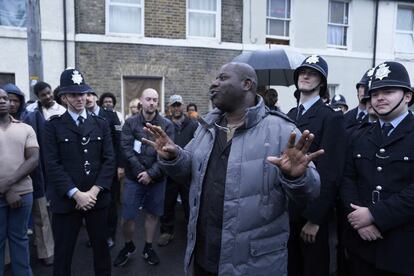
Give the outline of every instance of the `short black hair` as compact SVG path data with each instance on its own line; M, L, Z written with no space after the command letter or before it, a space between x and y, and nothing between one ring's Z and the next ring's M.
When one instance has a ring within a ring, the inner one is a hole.
M197 111L197 105L194 103L189 103L186 108L188 113L189 107L193 106L191 107L195 107L194 108L197 113L198 109Z
M112 98L113 104L115 108L116 104L116 98L114 94L110 92L106 92L102 94L99 99L99 105L102 106L103 102L104 99L110 97L108 98Z
M38 93L44 89L46 88L50 88L51 90L51 86L47 83L42 81L37 82L34 86L34 92L37 97L38 95Z

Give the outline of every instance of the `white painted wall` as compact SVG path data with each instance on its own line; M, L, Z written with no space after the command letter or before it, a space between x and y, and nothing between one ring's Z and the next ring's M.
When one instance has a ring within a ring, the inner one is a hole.
M44 81L48 82L53 88L58 85L61 72L64 70L63 18L63 1L40 1L42 37L42 45L44 73ZM0 72L5 73L15 73L16 84L26 95L27 99L29 96L29 83L26 28L13 28L0 26ZM74 66L75 62L74 47L74 6L73 1L67 1L67 15L68 45L68 66Z

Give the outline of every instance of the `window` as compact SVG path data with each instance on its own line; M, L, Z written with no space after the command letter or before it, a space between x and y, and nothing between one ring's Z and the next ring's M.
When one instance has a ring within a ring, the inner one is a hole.
M220 4L221 0L187 0L187 37L198 37L219 38L220 22Z
M0 25L4 26L19 27L26 27L26 0L12 0L14 1L6 0L0 0Z
M266 36L272 36L280 38L289 38L290 9L290 0L267 0L267 4L266 27Z
M13 73L0 73L0 86L4 85L8 83L12 83L15 84L15 74Z
M143 35L143 0L107 0L107 31L110 33L130 34Z
M395 47L396 51L403 52L414 52L414 7L400 6L398 7L397 18L396 41Z
M330 0L329 5L328 30L328 45L339 47L347 47L347 32L349 25L349 3L344 1L340 1Z

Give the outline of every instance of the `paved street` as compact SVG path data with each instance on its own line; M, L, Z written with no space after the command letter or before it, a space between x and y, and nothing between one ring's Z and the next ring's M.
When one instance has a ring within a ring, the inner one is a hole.
M166 247L159 247L155 244L158 238L158 232L154 244L154 248L159 256L161 261L157 266L148 265L141 257L141 253L144 245L143 234L144 226L142 212L137 219L137 233L134 242L137 247L137 253L133 255L127 264L123 267L119 268L113 267L112 275L126 276L131 275L155 276L162 275L174 276L183 275L183 262L185 247L185 235L184 218L181 206L177 205L177 222L175 239ZM92 250L86 246L87 238L86 228L82 227L73 258L72 271L72 275L81 276L90 276L94 275L93 270L93 265ZM31 245L31 253L32 257L31 261L33 272L35 276L45 276L52 275L52 267L44 267L34 256L36 256L32 242ZM112 260L114 259L123 245L123 242L119 228L115 247L111 250ZM11 276L10 270L5 276Z

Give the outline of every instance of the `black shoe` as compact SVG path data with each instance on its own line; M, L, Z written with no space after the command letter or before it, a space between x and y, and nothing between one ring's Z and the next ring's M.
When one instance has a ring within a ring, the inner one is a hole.
M148 264L153 265L157 265L160 261L160 260L158 256L155 251L151 248L147 248L149 249L144 249L143 254L142 252L142 257L146 260Z
M136 248L134 244L132 242L129 244L125 244L125 245L116 258L113 265L116 267L120 266L124 266L127 262L130 256L136 252Z

